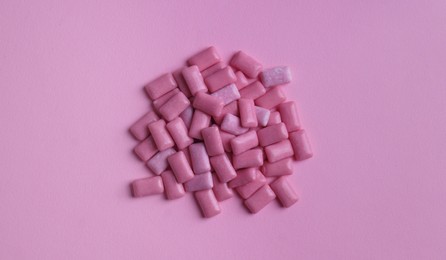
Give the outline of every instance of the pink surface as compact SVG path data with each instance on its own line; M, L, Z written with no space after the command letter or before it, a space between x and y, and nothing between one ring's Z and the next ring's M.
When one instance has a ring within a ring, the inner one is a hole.
M101 1L11 1L0 1L0 174L0 259L360 259L446 259L446 221L446 72L446 1L432 1L263 1L244 1L228 5L226 1ZM315 155L313 159L295 164L295 174L288 178L298 190L300 201L290 209L281 209L277 200L255 215L250 215L237 198L221 202L221 215L204 220L190 193L178 200L168 201L162 195L135 199L130 197L129 187L131 180L152 176L131 151L137 142L126 131L146 110L148 102L142 86L164 73L178 69L187 58L214 43L226 61L233 52L241 49L263 62L263 66L290 65L295 80L284 89L290 99L296 100L303 126L308 133Z

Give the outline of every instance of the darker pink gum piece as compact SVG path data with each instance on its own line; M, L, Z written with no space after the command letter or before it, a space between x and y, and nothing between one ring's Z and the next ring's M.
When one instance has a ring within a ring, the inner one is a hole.
M162 172L161 175L163 181L165 194L167 199L171 200L180 198L184 196L185 192L184 188L182 184L177 182L173 173L169 170Z
M255 104L258 106L263 107L268 109L272 109L286 100L286 97L280 86L278 86L270 89L263 95L255 100Z
M290 141L293 148L294 153L295 157L294 156L295 160L299 161L307 159L312 157L313 155L312 149L305 131L304 129L298 131L290 133Z
M249 85L249 81L246 77L241 71L237 71L235 74L237 79L235 83L238 89L240 90Z
M217 50L214 46L211 46L199 52L190 58L188 59L187 63L190 65L196 65L199 69L201 71L208 68L221 60L221 58Z
M167 124L166 127L170 135L174 141L176 145L179 150L182 150L187 147L191 144L193 143L193 139L188 136L188 130L182 119L178 117Z
M252 181L244 185L237 187L236 190L243 199L247 199L248 198L256 191L264 185L266 184L266 179L261 172L257 170L256 173L256 178Z
M152 100L154 100L158 98L177 87L177 83L176 83L172 74L171 73L167 73L163 75L148 83L145 87L145 89L147 93Z
M209 157L206 151L205 146L203 143L195 143L190 145L188 149L189 151L192 164L192 168L195 174L200 174L208 172L210 172L211 169L210 164Z
M175 88L152 102L153 105L156 110L158 111L160 107L166 103L169 99L180 91L178 88Z
M253 214L258 212L276 198L276 196L274 192L270 187L269 185L265 185L259 189L250 197L244 202L245 205L249 210Z
M289 140L287 139L282 141L265 147L265 151L268 161L271 163L290 157L294 155L293 149Z
M140 118L131 126L129 130L130 132L137 140L141 141L148 137L149 136L149 132L147 127L150 123L155 121L159 119L159 117L152 111L150 111Z
M293 172L293 161L291 157L290 157L278 161L273 163L267 162L266 161L262 167L262 170L263 174L267 177L275 177L285 175L291 175Z
M165 121L161 119L160 120L153 122L152 123L148 125L149 130L154 141L159 151L163 151L174 146L174 142L167 130Z
M263 67L259 62L247 54L241 51L238 51L232 58L230 62L230 65L237 69L241 71L247 76L250 78L256 78L261 71L262 71Z
M236 137L231 140L231 144L232 152L236 155L237 155L244 152L249 150L257 146L258 146L259 143L256 131L253 130L241 135L240 135Z
M222 155L215 156L210 158L210 162L214 170L220 181L221 182L225 183L233 179L237 176L236 172L226 154L220 154Z
M210 125L211 117L205 113L199 110L195 110L189 130L189 136L196 139L202 139L201 131L205 128L206 128Z
M256 127L259 125L258 124L254 102L252 99L248 99L242 98L238 100L238 101L240 116L241 125L246 128L251 128Z
M194 96L199 92L208 92L208 90L205 84L202 76L197 66L190 66L192 67L187 67L182 70L182 74L184 79L188 86L190 92L192 96Z
M263 158L263 154L262 149L258 148L253 149L249 150L237 155L233 155L232 162L233 160L233 165L236 170L238 169L262 166L264 161Z
M215 216L221 213L221 210L218 202L212 190L208 189L209 190L198 191L194 193L194 196L200 208L202 213L205 218L210 218Z
M299 199L299 198L296 192L289 182L288 183L287 177L283 176L282 176L270 184L271 189L272 189L277 196L282 205L282 206L287 208L291 206L296 203Z
M282 122L280 113L278 111L275 111L271 112L269 120L267 124L267 126L269 126L281 123Z
M287 131L286 127L284 123L280 123L280 124L269 126L266 127L257 131L257 133L260 145L264 147L278 142L287 139L289 135Z
M193 103L193 107L209 115L218 117L221 113L224 106L224 104L223 100L217 97L209 95L205 93L199 92L195 97Z
M246 169L245 169L237 171L237 177L236 177L228 183L228 186L231 188L235 188L240 186L245 185L255 180L256 176L257 169L255 168L248 168Z
M225 68L227 66L222 62L220 61L210 67L202 71L201 72L203 78L205 78L211 75L221 69Z
M224 68L219 70L215 72L209 76L205 78L205 81L206 85L211 93L212 93L232 83L236 82L237 79L235 74L232 69L233 68L227 67Z
M189 88L182 74L182 72L184 68L181 68L172 73L175 80L177 83L179 90L184 93L187 98L188 96L188 98L192 96L190 92Z
M158 150L155 143L154 142L152 137L150 135L148 138L140 142L134 149L135 154L143 161L146 162L158 152Z
M289 101L283 103L278 106L278 110L280 113L282 121L284 122L287 128L288 132L291 132L296 131L301 129L301 125L298 114L296 104L294 101Z
M159 175L154 177L150 177L136 180L132 182L132 188L133 196L136 197L141 197L146 196L163 193L164 192L164 188L163 184L162 179Z
M240 94L241 98L253 99L254 100L260 97L266 93L266 90L264 86L258 81L254 81L254 82L250 84L244 88L240 90Z
M190 180L194 177L194 174L185 154L182 150L168 157L168 162L175 176L177 181L180 183L184 183Z
M190 104L189 100L187 98L182 92L178 92L173 96L159 108L159 112L163 117L165 120L170 121L174 119L180 115Z
M202 130L201 133L206 149L207 152L209 156L214 156L219 155L224 153L224 149L221 138L219 130L220 129L216 126L212 126Z
M217 176L213 174L213 182L214 186L213 186L212 190L216 198L219 202L222 201L226 200L234 196L233 190L228 187L227 183L221 182L219 181Z
M231 144L231 140L236 136L229 133L225 132L221 130L220 129L220 133L222 141L225 151L229 153L232 152Z

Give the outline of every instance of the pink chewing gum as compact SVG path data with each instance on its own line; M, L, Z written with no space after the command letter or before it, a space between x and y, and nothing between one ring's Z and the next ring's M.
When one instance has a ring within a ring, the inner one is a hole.
M154 141L159 151L163 151L174 146L174 142L167 130L166 128L166 124L164 120L160 119L160 120L153 122L152 123L148 125L149 130Z
M249 128L245 128L241 126L241 123L239 117L236 116L231 114L226 114L226 115L223 120L220 127L222 130L227 132L231 134L238 135L245 133L249 130Z
M150 111L140 118L131 126L129 130L132 135L133 135L135 139L141 141L148 137L149 136L149 132L147 126L152 122L153 122L160 119L159 118L153 111Z
M218 90L211 94L211 95L219 98L222 100L223 100L225 106L232 102L237 100L240 98L240 94L235 84L233 83L232 83Z
M215 72L209 76L204 79L205 83L211 93L212 93L232 83L236 82L237 78L231 67L226 67L224 68L219 70Z
M265 147L265 151L268 161L271 163L293 156L294 154L292 146L289 140L287 139L282 141Z
M234 168L237 170L238 169L256 167L262 166L264 162L263 154L262 149L258 148L256 148L244 152L240 154L236 155L234 155L232 159ZM276 154L275 150L273 150Z
M313 155L310 143L306 134L305 130L298 130L300 131L293 132L289 134L291 136L289 137L292 147L293 147L294 155L295 160L299 161L307 159L312 157Z
M220 129L216 126L212 126L202 130L201 134L202 134L203 139L206 149L207 152L209 156L214 156L219 155L224 153L224 149L221 138L219 130Z
M187 67L182 70L182 74L184 79L188 86L190 92L192 96L194 96L199 92L208 92L208 90L205 84L202 76L197 66L190 66L192 67Z
M249 128L257 127L259 125L258 124L254 102L252 99L247 99L243 98L238 100L239 109L240 115L240 119L242 127Z
M271 189L272 189L281 203L283 207L287 208L291 206L296 203L299 199L298 195L285 176L282 176L270 184Z
M227 183L221 182L218 179L216 175L213 175L213 182L214 186L213 186L212 190L218 202L223 201L233 197L234 194L232 190L228 187Z
M250 197L244 202L245 205L249 210L253 214L258 212L276 198L276 196L274 192L269 185L265 185L259 189Z
M280 86L278 86L270 89L263 95L255 100L255 104L258 106L268 109L272 109L286 100L286 97Z
M171 155L175 153L175 149L171 148L166 149L166 150L159 152L149 160L148 160L146 164L149 169L155 174L158 175L160 174L168 168L168 163L167 158Z
M240 90L240 94L241 98L253 99L254 100L260 97L266 93L266 90L264 86L258 81L254 81L254 82L250 84L244 88Z
M277 111L273 111L272 113L271 111L270 117L268 121L267 127L268 126L275 125L280 123L282 122L280 113Z
M132 182L132 188L133 196L136 197L140 197L152 195L156 194L160 194L164 192L164 188L163 184L162 179L159 175L154 177L150 177L136 180Z
M182 197L186 194L184 188L182 184L177 182L174 175L171 171L168 170L161 173L161 177L164 185L164 189L166 197L169 200L177 199Z
M170 155L167 159L171 169L175 176L177 181L180 183L184 183L190 180L194 177L194 174L190 165L187 159L186 155L183 151L179 151L174 154Z
M205 78L220 70L221 69L225 68L227 66L222 62L221 61L217 63L206 69L202 71L201 72L203 78Z
M194 196L200 208L202 213L205 218L210 218L215 216L221 213L221 210L217 200L212 190L201 190L203 191L198 191L194 193Z
M282 103L278 107L278 111L280 112L281 118L285 125L289 133L290 132L296 131L301 129L301 125L297 111L296 104L294 101L290 101Z
M238 51L232 58L230 62L230 65L244 73L244 74L250 78L256 78L261 71L262 71L263 67L259 62L250 56L245 53L241 51Z
M212 189L213 185L213 183L212 176L210 172L207 172L202 174L196 175L190 180L185 183L184 182L185 191L190 192L202 190Z
M179 92L173 96L166 102L160 107L158 111L165 120L170 121L179 116L190 104L189 100L187 98L182 92Z
M290 157L278 161L273 163L267 162L266 161L262 167L262 170L263 174L267 177L273 177L285 175L291 175L293 172L293 162L291 157Z
M238 116L239 115L238 102L236 101L234 101L223 107L221 114L217 117L213 117L216 124L220 125L223 120L225 115L229 113L230 114Z
M248 131L247 133L240 135L234 138L230 141L233 154L237 155L258 146L259 143L256 131L252 130L253 131Z
M189 146L189 151L192 164L192 168L195 174L200 174L208 172L211 170L209 158L204 145L203 143L195 143Z
M196 139L202 139L201 131L209 126L211 121L211 117L205 113L199 110L195 110L193 116L191 124L189 130L189 136Z
M194 110L192 107L193 106L188 106L179 116L183 121L187 129L189 129L192 121Z
M185 96L189 98L190 97L192 96L190 92L189 88L183 76L182 71L185 68L181 68L172 73L175 80L177 82L178 88Z
M230 143L233 138L236 136L229 133L222 131L220 131L221 138L223 145L225 151L229 153L230 152L232 152L231 143Z
M152 137L151 136L146 139L142 141L134 148L134 152L141 160L145 162L154 156L158 151L158 150L155 143L154 142Z
M260 146L264 147L281 141L287 139L289 135L285 125L284 123L280 123L280 124L269 126L266 127L257 131L258 138L259 140Z
M173 120L166 125L166 127L170 135L174 141L178 149L178 150L182 150L187 147L193 143L193 139L188 136L188 130L182 119L178 117Z
M263 70L260 74L260 78L265 87L270 87L274 86L281 85L291 82L292 78L290 69L286 66L279 66L277 67L271 68Z
M177 87L177 84L172 74L171 73L167 73L163 75L150 82L145 86L145 90L151 99L154 100L160 97Z
M258 171L254 168L249 168L245 169L237 171L237 176L229 182L228 183L228 187L231 188L235 188L240 186L245 185L255 180L256 176L256 171Z
M220 116L221 113L224 106L224 104L223 100L218 97L209 95L205 93L199 92L201 93L197 93L194 99L193 103L193 107L209 115L214 116Z
M236 188L237 193L244 199L248 198L255 192L260 188L266 184L266 179L261 172L257 170L256 173L256 178L252 181L244 185L240 186Z
M220 182L225 183L233 179L237 176L236 172L226 154L220 154L222 155L215 156L210 158L210 162L214 170L220 181Z
M152 102L153 105L156 110L158 111L160 107L166 103L169 99L180 91L178 88L175 88Z
M235 84L239 90L240 90L249 85L249 81L246 77L241 71L237 71L235 74L237 79L235 83Z
M196 65L199 69L201 71L215 64L221 60L221 58L217 50L214 46L211 46L201 51L193 56L186 61L190 65Z
M267 126L270 116L271 113L270 110L260 107L257 106L255 107L256 111L256 118L257 116L258 125L263 126L263 127Z

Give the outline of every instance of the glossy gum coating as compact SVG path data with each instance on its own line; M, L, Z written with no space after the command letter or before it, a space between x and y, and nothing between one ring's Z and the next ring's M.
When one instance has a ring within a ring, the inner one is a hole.
M268 121L267 126L269 126L281 123L282 122L280 113L277 111L273 111L272 113L271 111L270 117Z
M221 113L224 106L224 103L222 99L218 97L209 95L205 93L199 92L195 97L193 102L193 106L194 108L206 113L207 114L213 116L220 116Z
M289 140L287 139L282 141L265 147L265 151L268 161L271 163L281 160L294 155L293 149Z
M281 120L283 121L289 133L290 132L296 131L301 129L301 125L297 110L296 103L293 101L289 101L283 103L278 106L278 112L279 110L281 116Z
M237 155L233 155L232 162L233 160L233 165L236 170L238 169L262 166L264 161L263 158L263 154L262 149L258 148L253 149L249 150Z
M237 175L235 178L228 182L228 187L233 188L239 187L240 186L245 185L255 180L256 176L257 169L255 168L248 168L246 169L245 169L237 171Z
M241 71L236 71L235 74L237 79L235 83L235 84L239 90L240 90L249 85L249 81L246 77Z
M270 87L274 86L281 85L291 82L292 79L291 74L289 67L285 66L278 66L276 67L270 68L263 70L260 74L260 76L261 80L265 87Z
M148 125L149 130L154 141L159 151L163 151L174 146L175 144L173 140L167 130L165 121L161 119L160 120L153 122Z
M244 73L244 74L250 78L256 78L263 68L263 66L256 60L247 54L242 51L238 51L232 58L230 62L230 65Z
M211 93L212 93L232 83L236 82L237 78L231 67L226 67L224 68L219 70L210 75L204 79L206 85Z
M276 198L276 196L274 192L270 187L270 186L266 184L255 192L252 196L245 200L244 204L249 210L253 214L258 212Z
M222 62L220 61L210 67L202 71L201 72L203 78L205 78L211 75L217 71L226 67L226 65Z
M190 180L194 177L194 174L186 156L186 152L180 151L174 154L170 155L167 159L171 169L175 176L177 181L180 183L184 183Z
M256 178L252 181L244 185L240 186L236 188L237 193L244 199L245 199L249 198L252 194L264 185L266 184L266 179L261 172L257 170L256 173Z
M240 93L241 98L246 98L255 100L256 99L260 97L266 93L266 90L264 86L258 81L255 81L253 82L244 88L239 91Z
M211 121L211 117L205 113L199 110L195 110L193 116L190 127L188 133L190 137L201 140L202 138L201 132L203 129L208 127Z
M191 145L190 145L188 149L189 149L190 157L191 159L193 172L197 175L197 174L201 174L207 172L211 170L209 158L205 148L205 145L202 143L195 143Z
M299 161L307 159L312 157L313 155L312 149L305 131L304 129L298 131L290 133L290 137L289 137L292 147L293 147L294 155L295 160Z
M178 149L178 150L182 150L188 146L193 143L193 139L188 136L188 130L185 124L182 119L178 117L167 124L166 127L170 135L174 141Z
M210 158L211 165L214 170L220 181L221 182L225 183L233 179L237 176L237 174L230 161L226 154L220 154L222 155L215 156Z
M235 135L233 135L224 131L222 131L220 130L221 139L222 139L223 146L226 152L232 152L231 143L230 143L233 138L235 138Z
M271 114L270 110L266 109L261 107L255 106L256 111L256 115L258 123L258 125L263 126L263 127L267 126Z
M141 141L145 139L149 136L149 132L147 126L152 122L153 122L160 119L159 118L154 111L149 111L135 122L136 123L133 123L129 130L133 137L138 140Z
M239 135L245 133L249 130L249 128L245 128L241 126L241 123L239 117L236 116L231 114L226 114L222 122L220 127L222 130L235 135Z
M291 175L293 172L293 161L291 157L274 162L274 163L267 162L266 161L262 167L262 171L265 176L268 177L273 177L285 175Z
M165 194L167 199L171 200L180 198L184 196L185 195L185 191L183 185L180 183L178 183L172 171L167 170L162 173L161 172L162 182L163 180Z
M211 46L199 52L188 59L187 62L190 65L196 65L199 69L201 71L208 68L221 60L221 58L217 50L214 46Z
M244 134L238 136L234 138L230 141L233 154L237 155L244 152L249 150L257 146L258 146L259 143L256 131L252 130Z
M194 96L199 92L208 92L208 90L205 84L202 76L197 66L191 66L183 69L182 72L183 77L188 86L190 92L192 96Z
M190 92L189 88L183 76L182 72L184 68L181 68L172 73L174 78L177 83L178 87L179 90L184 93L187 98L188 96L188 98L192 96Z
M200 190L212 189L213 185L213 183L212 176L210 172L204 172L206 173L196 175L190 180L184 183L184 187L187 192L199 191Z
M215 216L221 213L221 210L218 202L212 190L208 189L209 190L205 190L194 192L194 196L200 208L202 213L205 218L210 218Z
M166 103L169 99L180 91L178 88L175 88L152 102L154 108L158 111L160 107Z
M159 176L154 176L156 177L151 177L135 180L132 183L132 192L134 197L140 197L152 195L156 194L160 194L164 192L164 188L162 180L163 179Z
M224 149L221 138L219 130L217 126L212 126L202 130L201 133L206 149L207 152L209 156L214 156L219 155L224 153Z
M280 86L270 88L265 94L255 100L255 104L258 106L263 107L267 109L272 109L286 100L286 97Z
M238 116L239 115L238 102L236 101L234 101L223 107L221 114L217 117L213 117L213 118L216 123L216 124L220 125L223 120L225 115L229 113L230 114Z
M213 186L212 190L218 202L226 200L234 196L233 190L228 187L227 183L221 182L219 181L217 176L213 174Z
M188 129L189 129L192 121L193 113L194 115L194 110L192 106L188 106L179 116L183 121L187 128Z
M150 135L148 138L142 141L134 148L134 152L141 160L145 162L148 160L158 152L158 150L155 143L154 142L152 137Z
M172 74L171 73L167 73L160 76L154 80L150 82L145 86L145 90L146 92L152 100L154 100L158 98L177 87L177 84Z
M285 176L282 176L270 184L271 189L273 190L280 202L281 202L282 206L287 208L291 206L296 203L299 199L299 198L296 192Z
M225 106L234 101L239 99L240 98L240 94L235 84L234 83L230 83L232 84L227 85L211 94L211 95L219 98L222 100L223 100Z
M257 133L260 145L264 147L281 141L287 139L289 135L285 125L284 123L280 123L280 124L269 126L266 127L257 131Z
M189 100L187 98L182 92L179 92L173 96L159 108L159 112L165 120L170 121L174 119L180 115L190 104Z
M254 101L251 99L247 99L243 98L238 100L239 109L240 115L240 120L242 127L249 128L257 127L258 126L258 122L256 114L256 110L255 108Z
M159 152L153 156L150 160L148 160L146 164L149 169L155 174L158 175L160 174L168 168L168 163L167 158L171 155L175 153L175 149L171 148L166 149L166 150Z

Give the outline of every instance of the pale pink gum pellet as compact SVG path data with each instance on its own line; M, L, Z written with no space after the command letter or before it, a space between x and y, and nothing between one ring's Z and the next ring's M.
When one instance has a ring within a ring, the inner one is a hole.
M221 182L225 183L233 179L237 176L237 174L226 154L220 154L222 155L215 156L210 158L211 165L214 170L220 181Z
M252 130L244 134L238 136L234 138L230 141L233 154L237 155L244 152L249 150L259 145L258 137L256 131Z
M156 110L158 111L160 107L166 103L169 99L180 91L178 88L175 88L152 102L153 105Z
M235 74L237 79L235 83L235 84L239 90L240 90L249 85L249 81L246 77L241 71L237 71Z
M307 159L312 157L313 155L312 149L305 131L304 129L298 131L290 133L290 137L289 138L294 151L294 155L295 160L299 161Z
M132 183L132 188L133 196L136 197L140 197L157 194L160 194L164 192L164 188L162 180L163 179L159 176L154 176L156 177L151 177L135 180Z
M238 100L239 109L240 115L240 119L242 127L249 128L257 127L258 123L256 113L254 102L252 99L247 99L243 98Z
M263 67L259 62L250 56L245 53L241 51L237 52L232 58L230 62L230 65L244 73L244 74L250 78L256 78L261 71L262 71Z
M188 147L190 155L192 164L192 168L195 174L201 174L207 172L211 170L209 159L209 157L206 151L205 146L203 143L195 143L191 145Z
M195 110L193 116L191 124L189 130L189 136L196 139L202 139L201 131L205 128L206 128L210 125L211 117L205 113L199 110Z
M231 141L236 136L231 134L220 130L221 139L223 144L223 146L226 152L232 152Z
M266 90L264 86L259 81L255 81L253 82L244 88L239 91L240 93L241 98L256 99L260 97L266 93Z
M230 114L226 114L226 115L221 123L221 126L220 126L222 130L235 135L239 135L245 133L249 130L249 128L245 128L241 126L240 118L234 115Z
M255 108L256 110L256 114L257 120L259 125L264 127L267 126L270 116L271 113L270 110L260 107L256 106Z
M161 119L160 120L153 122L148 125L149 130L154 141L159 151L163 151L174 146L175 144L173 140L167 130L165 121Z
M288 132L292 132L301 129L301 125L298 114L296 104L294 101L290 101L282 103L278 106L278 110L280 113L282 121L284 122L287 128Z
M226 67L225 63L221 62L219 62L206 69L202 71L201 72L203 78L205 78L222 69Z
M207 114L213 116L220 116L221 113L224 106L224 102L221 98L204 93L200 92L195 97L193 102L193 106L194 108L206 113Z
M258 106L263 107L268 109L272 109L286 100L286 97L280 86L270 88L265 94L255 100L255 104Z
M269 184L271 188L277 196L282 205L282 206L287 208L291 206L296 203L299 199L298 195L294 189L285 176L282 176L270 184Z
M177 87L177 84L172 74L171 73L167 73L163 75L148 83L145 87L145 89L147 93L152 100L154 100L158 98Z
M211 94L213 96L218 97L223 100L225 106L232 102L239 99L240 98L240 94L235 84L233 83L230 84L218 90Z
M192 106L188 106L179 116L183 121L187 128L189 129L192 121L194 110Z
M265 151L268 161L271 163L290 157L294 155L293 149L289 140L287 139L282 141L265 147Z
M166 127L170 135L174 141L178 149L181 150L193 143L193 139L188 136L188 130L185 124L182 119L178 117L167 124Z
M211 46L199 52L193 56L189 58L187 62L188 62L189 65L196 65L199 69L201 71L213 65L221 60L221 58L217 50L214 46Z
M150 123L160 119L159 118L154 111L150 111L140 118L131 126L129 130L132 135L133 135L135 139L141 141L148 137L149 135L149 131L147 127Z
M187 159L186 155L182 150L171 155L167 159L171 169L175 176L177 181L180 183L184 183L190 180L194 177L194 174L190 165Z
M149 169L155 174L158 175L160 174L168 168L168 162L167 158L173 154L175 153L175 151L172 147L163 151L161 151L156 154L150 159L148 160L146 164Z
M221 138L219 130L220 129L216 126L212 126L202 130L201 134L206 148L206 150L209 156L214 156L219 155L224 153L224 149Z
M259 140L260 146L264 147L281 141L287 139L289 135L288 132L284 123L274 125L266 127L257 131L258 138Z
M178 92L173 96L159 108L159 112L165 120L170 121L179 116L190 104L189 100L187 98L182 92Z
M154 142L152 137L150 135L148 138L140 142L134 149L135 154L143 161L145 162L148 160L158 152L158 150L155 143Z
M236 188L237 193L244 199L246 199L250 197L253 193L266 184L266 179L261 172L257 170L256 173L256 178L252 181L244 185L240 186Z
M275 125L280 123L282 122L280 113L277 111L273 111L272 113L271 111L270 117L268 121L267 127L268 126Z
M188 192L198 191L201 190L212 189L213 185L213 183L212 176L210 172L205 172L205 173L197 175L196 175L190 180L185 183L184 184L185 190Z
M185 192L184 188L182 184L177 182L173 173L169 170L162 172L161 175L163 181L165 194L167 199L171 200L180 198L184 196Z
M228 182L228 187L233 188L239 187L240 186L245 185L255 180L256 176L256 173L257 169L255 168L249 168L245 169L237 171L237 175L235 178Z
M234 101L223 107L221 114L217 117L213 117L215 122L220 125L223 120L225 115L229 113L230 114L238 116L239 115L238 102L236 101Z
M248 208L251 213L257 213L272 201L276 198L276 196L274 192L270 187L269 185L265 185L259 189L250 197L244 202L245 206Z
M179 90L184 93L187 98L188 96L188 98L192 96L190 92L189 88L183 76L182 72L184 68L181 68L172 73L175 80L177 83Z
M237 79L235 74L231 67L226 67L217 71L205 78L205 83L211 93L212 93L232 83L236 82Z
M281 85L291 82L292 78L290 69L286 66L280 66L276 67L263 70L260 74L260 76L261 80L265 87L270 87L274 86Z
M253 149L249 150L237 155L233 155L232 162L233 160L233 165L236 170L238 169L262 166L264 162L262 149L258 148Z
M267 177L273 177L285 175L291 175L293 172L293 161L291 157L290 158L286 158L273 163L267 162L266 161L262 167L262 170L263 174Z
M234 196L233 190L228 187L227 183L221 182L219 181L217 176L215 175L213 175L213 185L212 191L213 191L215 196L218 201L222 201L226 200Z
M199 92L208 92L208 90L205 84L202 76L197 66L189 66L191 67L187 67L182 70L182 74L186 83L187 83L189 90L192 96L194 96Z
M218 202L212 190L208 189L210 190L205 190L194 192L194 196L200 208L202 213L205 218L210 218L215 216L221 213L221 210Z

